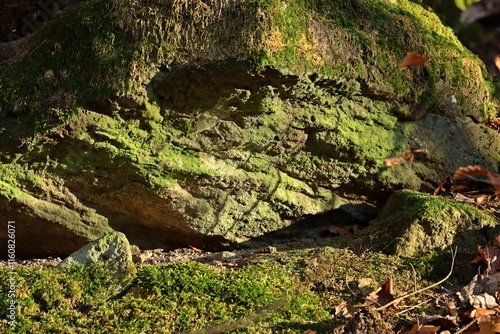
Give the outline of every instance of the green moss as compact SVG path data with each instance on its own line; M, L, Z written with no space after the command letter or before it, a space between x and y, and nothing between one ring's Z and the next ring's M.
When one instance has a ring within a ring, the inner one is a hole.
M451 29L443 26L436 15L411 2L390 3L379 1L363 1L332 3L321 1L296 1L284 4L275 0L269 11L270 23L263 40L263 48L256 61L262 66L268 65L289 68L298 73L317 72L331 78L355 78L363 83L364 87L382 96L431 111L444 103L443 91L451 91L465 111L477 117L493 117L496 101L489 97L496 92L489 82L487 72L481 61L462 46ZM422 68L399 70L398 66L407 52L416 52L430 56L431 60ZM451 95L446 97L446 103L451 105Z
M436 196L406 190L398 192L391 197L377 219L362 233L361 239L369 242L377 249L382 249L392 254L410 257L423 255L433 250L442 251L452 245L458 246L460 251L471 249L482 243L482 237L479 231L484 227L497 225L496 219L471 204L461 203L453 199ZM370 241L364 239L369 237Z
M382 97L430 109L443 102L439 91L451 90L467 114L479 110L482 116L492 116L496 103L489 97L494 91L486 79L486 72L480 61L459 44L452 30L441 25L436 15L411 2L360 1L335 3L295 0L284 3L278 0L260 2L244 1L239 7L202 11L194 4L172 4L165 6L159 2L153 2L145 6L135 2L120 0L110 1L94 0L65 10L48 23L37 40L24 56L5 68L0 76L0 110L3 114L13 112L30 112L39 119L59 123L72 119L76 109L91 101L142 91L141 84L149 80L155 67L188 64L194 66L234 59L252 59L257 67L272 66L290 70L295 73L316 72L331 78L350 78ZM401 71L397 67L407 51L424 53L432 58L423 68Z
M153 332L195 331L210 328L215 331L224 332L262 333L279 331L285 333L302 333L307 329L325 333L343 325L343 320L332 320L331 314L339 303L345 301L352 305L362 304L364 297L386 280L391 275L394 279L395 295L430 284L419 277L427 271L425 263L420 266L416 261L413 266L397 257L367 252L360 256L348 250L327 247L314 249L280 252L258 261L254 258L248 266L233 270L225 270L194 262L180 262L166 266L139 266L135 282L122 295L116 295L109 287L118 283L104 266L96 264L89 266L72 266L61 271L54 268L16 268L16 327L9 328L6 318L10 271L7 267L0 268L0 330L13 333L23 333L31 331L54 332L64 328L68 331L87 332L99 327L104 332Z
M23 165L13 163L11 164L0 164L0 195L9 198L7 199L20 198L24 198L28 195L24 191L28 189L32 189L40 183L39 178L36 174L27 164Z

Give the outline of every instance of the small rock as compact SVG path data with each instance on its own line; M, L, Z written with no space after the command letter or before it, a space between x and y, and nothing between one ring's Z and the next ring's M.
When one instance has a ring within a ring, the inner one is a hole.
M213 259L219 261L225 261L235 259L237 256L237 254L233 252L225 251L221 252L216 254L214 254Z
M72 254L61 262L59 264L57 268L61 269L74 264L86 265L98 262L105 263L111 272L115 274L115 277L120 276L135 270L135 267L132 261L132 255L129 243L125 235L120 232L114 232L91 242Z
M277 248L272 246L268 246L261 252L269 254L273 254L277 253Z

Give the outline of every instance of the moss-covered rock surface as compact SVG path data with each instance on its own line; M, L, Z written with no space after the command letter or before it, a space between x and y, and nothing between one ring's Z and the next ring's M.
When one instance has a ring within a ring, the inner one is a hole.
M87 242L114 230L122 231L132 243L144 248L173 248L190 245L202 248L219 248L287 227L299 219L333 210L352 202L365 202L379 208L395 188L421 189L435 186L446 174L460 166L479 164L493 171L497 169L499 146L497 134L481 123L495 115L498 107L497 93L480 60L463 47L450 30L442 25L436 15L413 3L359 0L334 3L319 1L271 1L205 2L201 1L141 2L126 0L91 0L63 9L2 69L0 75L1 152L0 185L1 216L18 222L18 256L67 255ZM386 170L382 159L412 149L425 150L417 161ZM401 70L397 65L410 50L432 58L423 66ZM34 245L32 235L41 233Z

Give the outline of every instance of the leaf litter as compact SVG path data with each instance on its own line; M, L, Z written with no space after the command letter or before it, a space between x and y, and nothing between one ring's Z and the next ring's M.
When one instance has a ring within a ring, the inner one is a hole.
M433 316L425 315L417 318L415 324L406 326L406 331L399 332L409 334L458 334L462 333L473 334L491 334L500 333L500 235L494 235L491 245L477 245L478 255L469 261L479 266L479 273L466 285L461 288L455 293L447 290L443 298L449 301L441 308L441 314ZM466 202L488 210L498 218L496 207L500 193L500 175L492 172L480 166L474 165L459 168L454 172L444 178L434 191L434 195L451 196L457 201ZM452 253L452 262L449 274L442 280L425 288L404 294L399 297L395 298L393 292L393 278L391 277L378 288L374 290L365 297L363 305L356 308L344 302L339 305L339 310L334 315L339 318L349 318L349 322L354 322L369 308L383 317L385 312L389 312L389 317L399 310L397 305L410 296L417 294L443 283L451 276L456 253ZM415 154L425 150L409 150L401 154L384 160L385 167L394 167L406 161L411 164L415 159ZM405 310L395 314L403 314ZM411 306L408 310L415 308Z

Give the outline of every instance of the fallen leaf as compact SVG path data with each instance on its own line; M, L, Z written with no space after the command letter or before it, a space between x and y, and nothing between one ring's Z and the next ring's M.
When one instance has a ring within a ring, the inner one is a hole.
M414 67L422 65L427 62L430 59L420 54L409 52L407 54L399 66L400 69L404 69L410 67Z
M500 283L500 272L499 272L486 276L484 276L479 274L474 276L470 283L460 288L457 294L462 304L469 303L476 307L480 307L486 309L490 309L498 307L495 297L499 289Z
M495 56L494 59L494 63L498 70L500 71L500 54L499 54Z
M470 262L472 263L479 264L484 263L487 267L485 270L485 274L492 274L500 270L500 250L498 247L494 246L485 247L483 248L478 245L477 247L479 254L475 259Z
M483 194L481 194L474 198L475 205L476 204L482 206L486 205L489 201L490 196Z
M418 149L416 150L408 150L405 152L396 156L384 159L384 163L386 167L392 167L396 166L400 164L404 161L408 161L408 162L412 163L415 157L415 153L423 152L426 150L422 149Z
M200 253L204 252L202 250L188 244L189 247L196 252Z
M497 195L500 195L500 175L495 173L488 172L488 178L491 184L495 189Z
M365 299L364 305L371 305L375 304L377 306L382 306L394 300L393 291L393 280L391 276L382 286L376 289L368 296Z
M338 318L349 318L353 317L355 311L353 306L345 302L342 302L342 303L335 307L335 316Z
M317 332L313 330L309 329L305 331L304 330L303 334L317 334Z
M475 318L479 325L479 332L474 333L481 334L495 334L500 331L500 317L496 315L499 310L499 307L494 307L496 308L490 309L476 308L470 312L469 318Z
M450 191L453 184L450 176L447 176L446 178L442 180L438 187L434 190L434 195L438 195L445 192Z
M488 311L498 306L495 297L487 293L483 293L481 294L475 294L470 296L469 298L469 302L472 306L477 308L479 309L483 309ZM496 313L495 312L494 310L492 314ZM483 313L486 314L490 314L488 313Z
M451 316L447 315L449 316L422 316L418 318L420 319L419 323L425 325L430 325L441 328L440 329L440 331L449 330L455 330L459 327L458 322L459 320L457 316Z
M494 333L500 332L500 317L498 316L493 316L495 317L492 317L490 330L493 334Z
M487 125L488 125L488 127L496 131L499 131L500 129L500 118L493 118L491 119L490 119ZM500 56L499 59L500 61Z
M490 173L487 169L486 169L479 166L475 165L473 166L461 167L456 170L453 176L454 179L458 180L466 178L470 176L477 175L486 175Z
M436 334L440 328L440 326L426 325L418 324L418 323L414 325L411 330L406 332L405 334Z

